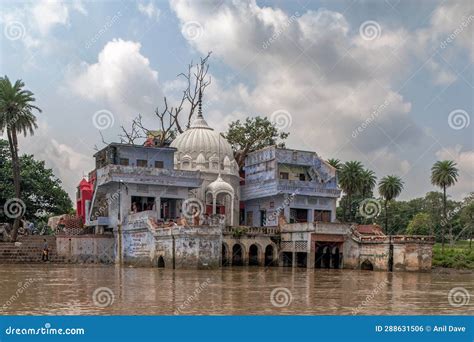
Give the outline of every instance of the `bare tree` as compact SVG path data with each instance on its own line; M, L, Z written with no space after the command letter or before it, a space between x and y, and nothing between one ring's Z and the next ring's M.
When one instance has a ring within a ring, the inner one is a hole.
M192 60L188 65L187 72L178 74L177 77L183 77L186 81L186 89L183 90L181 98L176 106L169 106L167 98L164 96L164 106L161 110L158 106L154 112L155 116L159 122L159 134L155 131L149 129L144 126L141 114L132 120L131 126L129 130L122 126L122 134L119 135L121 142L126 143L135 144L136 140L146 138L152 135L157 146L166 146L175 138L177 133L183 133L191 124L193 116L199 103L199 97L211 83L211 79L208 75L209 65L208 61L211 55L210 51L206 57L201 57L199 63L194 64ZM185 108L189 108L184 127L180 121L180 116Z

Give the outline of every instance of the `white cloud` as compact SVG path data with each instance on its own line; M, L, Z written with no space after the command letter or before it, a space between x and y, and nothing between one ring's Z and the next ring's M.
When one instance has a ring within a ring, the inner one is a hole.
M44 160L46 167L53 169L54 174L62 181L64 188L74 202L76 188L80 180L82 174L87 175L89 171L93 170L94 166L94 160L91 156L93 151L89 151L91 155L86 155L78 151L78 145L76 141L75 147L69 144L62 143L53 138L54 133L44 121L39 121L39 127L33 136L29 136L25 138L19 135L21 153L33 154L36 160Z
M70 1L38 0L32 4L27 2L23 7L16 7L9 9L4 9L0 15L0 21L7 27L13 23L21 25L21 40L27 48L36 48L42 46L46 38L50 33L52 29L58 26L65 26L69 25L71 11L77 11L84 15L88 14L80 0Z
M154 3L150 1L151 2L146 3L144 2L140 2L137 4L139 12L151 19L158 21L161 13L161 10L157 7L156 7Z
M335 153L350 139L352 130L358 126L388 97L392 100L367 131L352 142L358 150L368 154L383 148L394 148L384 132L390 132L392 140L401 134L404 139L399 139L399 144L408 144L419 139L418 129L409 116L411 105L392 89L391 81L404 70L407 52L404 38L408 34L403 30L392 31L382 25L383 31L379 38L368 42L357 35L350 35L351 29L343 14L323 9L301 13L286 13L277 8L259 7L254 1L217 4L217 2L199 3L183 0L175 0L170 2L183 26L188 22L198 21L202 27L202 33L188 42L202 54L210 50L239 73L252 78L254 86L231 86L223 83L221 87L234 95L234 102L241 101L243 109L248 115L269 115L277 110L284 109L292 115L292 125L289 130L300 134L290 136L291 145L315 149L327 155ZM227 117L233 112L223 110L220 115ZM389 52L396 50L396 57Z
M151 68L149 59L143 56L140 51L141 43L114 39L106 44L98 56L97 63L89 64L84 62L80 65L71 67L67 76L69 88L63 90L63 92L72 92L87 100L103 104L119 118L129 118L151 111L162 98L162 93L158 81L158 72Z

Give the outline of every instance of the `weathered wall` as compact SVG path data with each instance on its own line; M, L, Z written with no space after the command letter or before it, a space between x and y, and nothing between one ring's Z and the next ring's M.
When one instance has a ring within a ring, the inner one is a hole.
M56 250L58 255L64 258L66 262L95 263L113 263L115 258L114 253L115 243L112 235L81 235L77 236L56 236Z
M152 266L156 265L154 258L155 250L155 242L152 234L146 227L141 229L127 230L123 230L122 241L122 253L123 263L127 265L142 266Z
M394 242L393 259L394 259L393 266L393 271L429 271L432 266L432 242L423 240L421 238L416 241L412 241L408 240L403 243Z
M155 236L156 248L155 260L158 261L160 257L163 257L166 268L183 268L216 268L220 266L221 260L222 236L222 231L221 227L208 227L187 227L167 228L157 229Z

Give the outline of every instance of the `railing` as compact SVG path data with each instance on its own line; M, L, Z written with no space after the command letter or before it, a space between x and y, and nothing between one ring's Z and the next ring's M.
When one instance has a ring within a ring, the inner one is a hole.
M97 170L97 184L100 185L112 181L119 181L123 180L126 182L131 180L129 179L135 179L141 182L153 183L158 182L158 184L182 183L185 184L190 183L199 185L200 182L199 177L199 171L178 170L170 169L164 169L149 167L126 166L110 164Z
M274 226L270 227L252 227L243 226L239 227L227 227L223 229L223 234L226 235L245 235L249 236L262 235L277 235L279 232L278 227Z

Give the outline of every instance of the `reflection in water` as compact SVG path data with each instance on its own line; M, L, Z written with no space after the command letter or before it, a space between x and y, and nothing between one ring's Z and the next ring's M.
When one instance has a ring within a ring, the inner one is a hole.
M455 287L462 287L473 294L473 274L401 273L393 273L350 270L314 270L283 268L237 267L214 270L173 270L146 268L130 268L116 266L36 265L0 265L0 309L3 314L118 314L171 315L175 313L204 315L245 314L255 315L262 314L345 315L452 314L461 315L474 313L474 297L466 306L454 307L448 303L448 292ZM94 304L93 293L99 287L109 288L113 293L113 304L103 308ZM289 305L281 307L275 306L275 302ZM271 299L271 292L280 297ZM275 288L284 288L288 290L280 291Z

